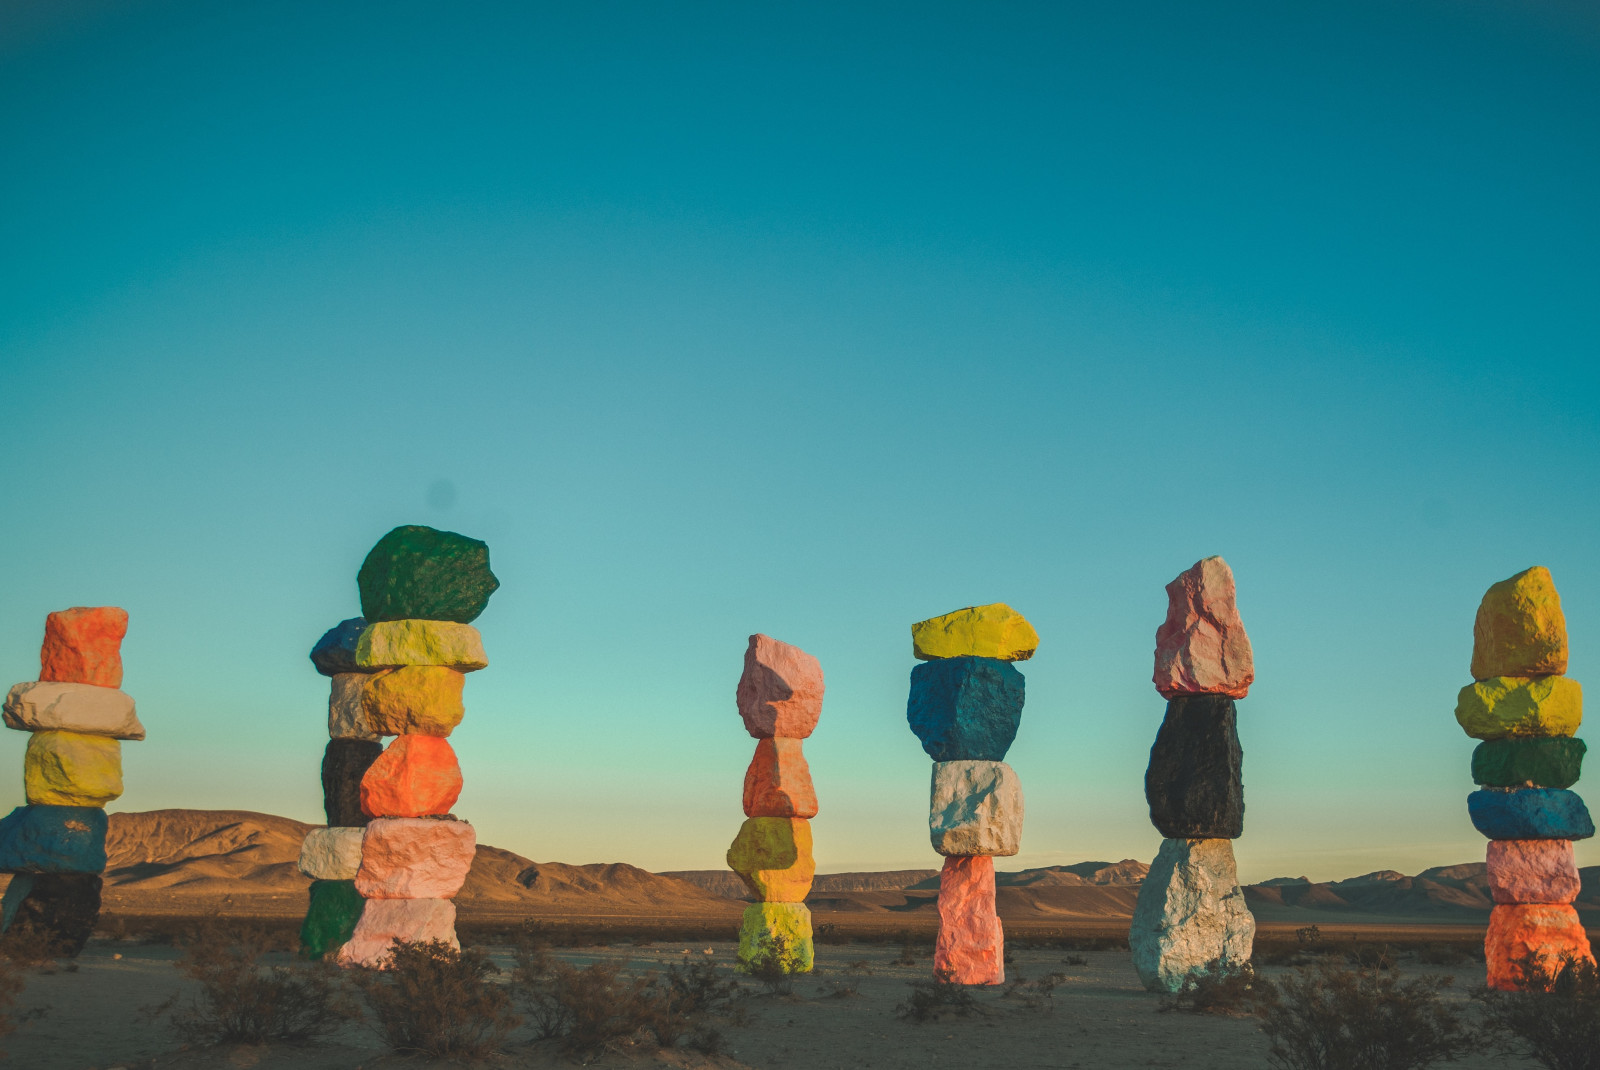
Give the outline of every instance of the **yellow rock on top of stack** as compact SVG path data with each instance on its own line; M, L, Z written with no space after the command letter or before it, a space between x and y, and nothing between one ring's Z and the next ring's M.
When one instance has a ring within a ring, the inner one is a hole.
M920 660L933 660L956 657L973 656L1009 661L1020 661L1032 658L1040 640L1033 627L1022 615L1003 603L986 605L966 608L922 621L912 625L913 655Z
M402 619L370 624L359 636L354 653L355 664L362 669L396 668L403 666L444 666L459 672L467 672L485 668L488 664L480 633L471 625L453 621Z
M110 737L58 730L32 733L26 749L24 774L26 801L31 805L101 807L123 794L120 741Z
M1482 681L1497 677L1519 677L1564 674L1568 663L1568 639L1560 599L1548 568L1536 566L1491 586L1482 599L1474 624L1474 645L1470 671L1474 679Z
M753 817L745 821L727 853L727 863L744 881L758 900L768 903L802 903L811 889L815 872L812 834L807 819L782 817Z
M1576 733L1582 721L1582 689L1578 681L1562 676L1498 677L1478 681L1461 689L1455 712L1458 722L1469 736L1484 740L1505 738L1570 737Z

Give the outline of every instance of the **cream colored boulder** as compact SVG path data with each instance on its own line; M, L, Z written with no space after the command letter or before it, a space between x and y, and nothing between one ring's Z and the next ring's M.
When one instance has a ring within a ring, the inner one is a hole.
M15 684L7 694L2 708L4 723L9 727L25 731L67 731L127 740L144 740L146 731L136 715L134 699L117 688L80 683L41 681L29 681Z
M1255 926L1238 883L1230 839L1165 839L1139 891L1128 938L1134 966L1142 983L1152 991L1176 992L1191 973L1203 973L1214 963L1224 966L1242 966L1250 962Z
M1019 852L1024 812L1023 796L1016 772L1004 762L977 760L958 760L933 763L929 821L931 842L936 852L946 856L976 855L1009 856Z
M329 738L342 739L377 740L381 738L372 728L363 703L363 691L370 674L357 672L335 674L331 679L328 720Z
M315 880L354 880L362 860L362 843L363 829L359 827L330 827L313 829L303 841L298 867L301 873Z

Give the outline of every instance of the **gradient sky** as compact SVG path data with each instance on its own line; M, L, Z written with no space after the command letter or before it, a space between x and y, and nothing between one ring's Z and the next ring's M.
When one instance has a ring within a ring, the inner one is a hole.
M0 677L33 679L45 613L74 604L118 604L131 611L125 674L151 738L125 747L126 809L240 807L318 821L327 685L305 658L321 631L359 610L354 576L368 547L394 524L426 523L487 539L502 587L479 622L493 665L470 678L457 744L467 784L457 809L488 841L542 860L717 868L737 826L749 740L732 703L747 635L760 630L816 653L828 674L823 722L806 747L823 809L814 827L822 870L936 866L925 828L929 761L904 723L912 621L974 603L1009 601L1043 636L1011 761L1028 797L1022 866L1154 855L1141 777L1164 707L1149 678L1166 582L1201 556L1222 553L1234 567L1259 679L1240 709L1248 808L1240 875L1332 877L1482 859L1465 807L1472 745L1451 716L1484 588L1534 563L1551 567L1567 607L1573 677L1600 686L1600 19L1589 4L1443 2L1287 4L575 4L49 3L0 6L0 502ZM0 804L21 804L22 732L0 737Z

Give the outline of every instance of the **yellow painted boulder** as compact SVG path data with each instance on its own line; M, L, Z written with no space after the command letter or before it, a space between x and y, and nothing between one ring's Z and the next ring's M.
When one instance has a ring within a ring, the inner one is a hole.
M1037 632L1022 615L1003 603L963 609L912 624L913 653L916 658L926 660L973 656L1009 661L1028 660L1035 652L1039 642Z
M110 737L65 731L33 732L26 748L24 771L26 801L31 805L102 807L123 793L120 741Z
M1582 690L1577 681L1563 676L1498 677L1476 682L1460 690L1455 714L1458 721L1469 736L1484 740L1512 737L1570 737L1579 729L1582 718Z
M815 872L812 836L808 821L800 818L772 817L752 817L744 822L727 853L727 863L743 880L757 899L769 903L802 903L810 890Z
M463 674L447 667L414 665L374 672L363 681L362 708L371 730L380 735L424 735L448 737L464 717Z
M786 973L803 973L812 970L814 960L812 924L809 909L802 903L763 903L752 904L745 909L740 929L738 957L741 969L761 968L770 963L775 963Z
M488 665L479 631L470 625L451 621L410 619L376 622L365 628L358 637L354 657L356 666L363 670L412 666L444 666L463 673L484 668Z
M1533 676L1565 673L1568 661L1568 642L1563 610L1549 570L1541 566L1530 569L1491 586L1482 599L1474 624L1474 647L1471 665L1472 676L1479 681L1497 677Z

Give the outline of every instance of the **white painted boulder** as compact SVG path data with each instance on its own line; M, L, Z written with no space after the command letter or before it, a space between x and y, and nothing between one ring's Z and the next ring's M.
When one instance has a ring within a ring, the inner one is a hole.
M931 842L936 852L946 856L1009 856L1019 853L1024 810L1020 781L1012 768L1004 762L980 760L957 760L933 763L929 821Z
M1154 991L1176 992L1190 973L1205 971L1214 963L1224 966L1247 965L1252 952L1255 923L1238 882L1230 839L1165 839L1140 889L1128 937L1134 966L1143 985Z
M315 880L352 880L356 877L362 858L363 829L359 827L330 827L313 829L303 841L298 867L301 873Z
M83 683L44 681L28 681L16 684L9 690L2 706L4 723L9 727L29 732L64 731L129 740L144 740L146 731L137 717L133 698L119 689Z
M364 683L371 674L363 672L338 673L332 676L329 702L328 729L330 738L341 739L377 740L382 737L372 729L362 701Z

